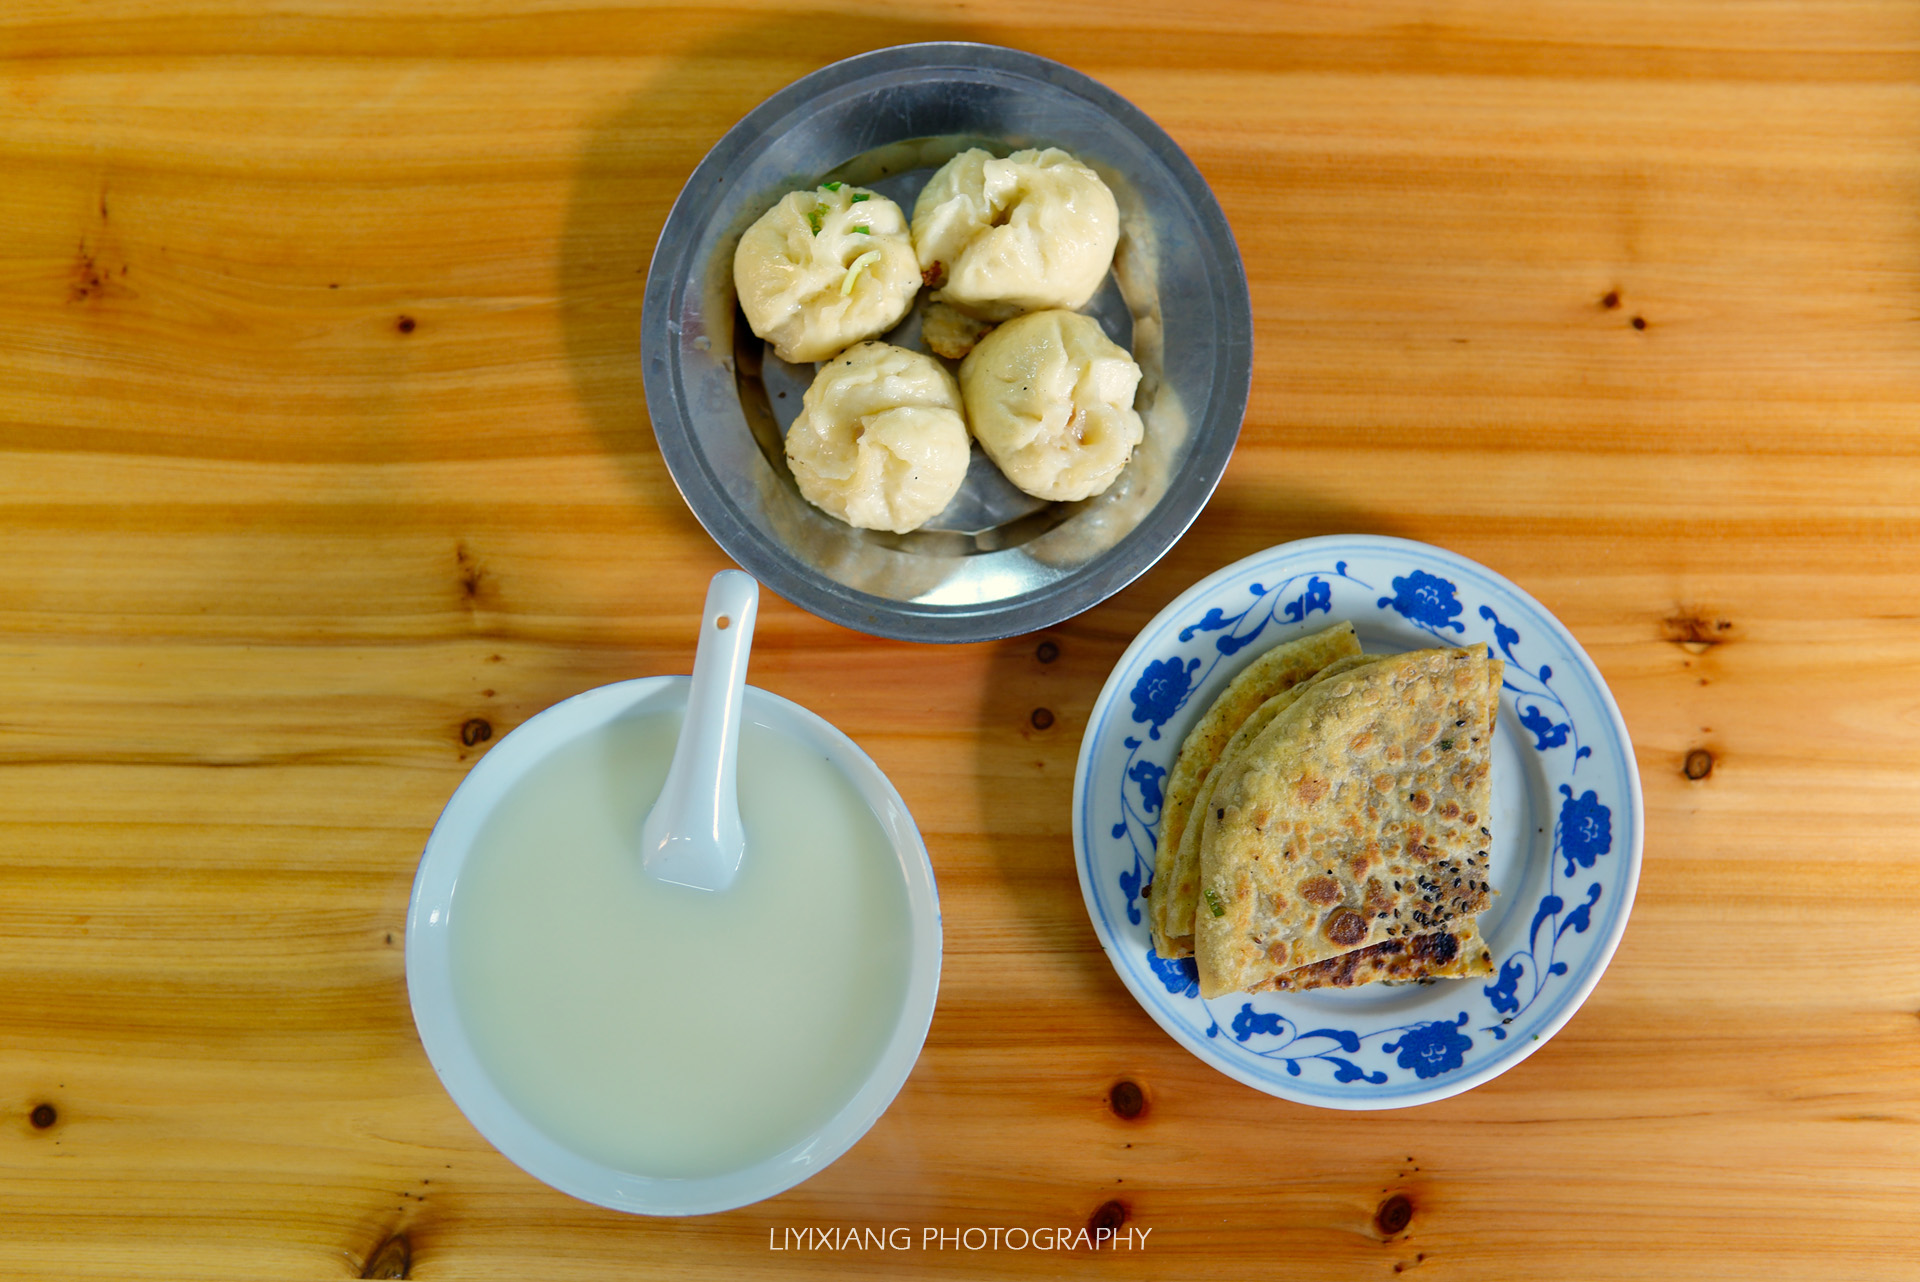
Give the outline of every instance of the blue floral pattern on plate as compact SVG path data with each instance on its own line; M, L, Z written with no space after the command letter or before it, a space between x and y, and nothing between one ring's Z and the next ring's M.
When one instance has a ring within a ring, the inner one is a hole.
M1370 536L1337 536L1275 547L1221 571L1186 592L1144 629L1117 666L1095 707L1082 748L1075 788L1076 862L1091 919L1115 968L1144 1008L1175 1038L1220 1070L1271 1094L1334 1108L1393 1107L1445 1097L1506 1071L1562 1027L1597 981L1624 929L1638 875L1642 829L1640 787L1624 725L1598 672L1563 627L1527 595L1487 569L1436 547ZM1301 994L1236 994L1202 1002L1193 961L1157 957L1143 916L1168 771L1187 730L1236 672L1269 645L1350 619L1371 651L1484 644L1507 664L1494 752L1496 904L1481 920L1496 967L1493 979Z

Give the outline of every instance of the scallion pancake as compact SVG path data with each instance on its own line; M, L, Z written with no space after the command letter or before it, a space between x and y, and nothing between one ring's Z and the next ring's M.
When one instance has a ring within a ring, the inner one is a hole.
M1204 999L1254 989L1277 975L1387 941L1434 933L1487 907L1491 747L1502 665L1478 648L1420 651L1388 656L1318 683L1272 720L1222 773L1201 823L1200 905L1196 911L1195 951Z
M1192 908L1189 900L1186 920L1165 915L1163 888L1173 885L1172 871L1181 836L1198 790L1239 727L1268 699L1308 679L1336 659L1359 654L1360 646L1351 623L1343 622L1320 632L1279 644L1260 655L1239 672L1187 735L1164 787L1152 894L1149 898L1149 916L1157 950L1166 947L1171 934L1190 935Z
M1491 954L1480 935L1476 918L1467 918L1465 923L1437 932L1388 940L1332 958L1283 972L1257 985L1253 991L1299 992L1331 987L1349 988L1371 983L1403 983L1427 980L1484 977L1493 974Z
M1193 956L1193 929L1199 897L1200 838L1205 826L1188 821L1181 830L1170 869L1164 877L1156 875L1154 906L1164 912L1165 932L1156 937L1156 949L1163 958ZM1229 771L1230 764L1271 721L1320 681L1371 661L1375 656L1355 654L1336 659L1314 675L1266 700L1241 725L1221 753L1219 760L1202 782L1193 800L1193 813L1205 814L1219 779Z

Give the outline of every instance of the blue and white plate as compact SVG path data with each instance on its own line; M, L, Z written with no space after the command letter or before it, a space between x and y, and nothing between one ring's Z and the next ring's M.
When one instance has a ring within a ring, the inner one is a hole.
M1502 577L1452 552L1400 539L1354 535L1309 539L1266 550L1209 576L1175 600L1144 629L1120 660L1093 709L1077 767L1074 802L1076 860L1086 906L1105 951L1136 999L1175 1039L1220 1071L1262 1091L1298 1102L1348 1110L1400 1107L1440 1100L1484 1082L1517 1064L1564 1026L1597 983L1624 931L1637 885L1644 829L1642 794L1628 733L1611 693L1580 645L1544 607ZM1201 1000L1192 959L1166 960L1154 954L1141 889L1152 878L1164 783L1187 731L1238 671L1266 648L1344 620L1352 621L1366 650L1378 652L1484 643L1507 664L1493 752L1492 884L1498 893L1480 923L1497 968L1492 978Z

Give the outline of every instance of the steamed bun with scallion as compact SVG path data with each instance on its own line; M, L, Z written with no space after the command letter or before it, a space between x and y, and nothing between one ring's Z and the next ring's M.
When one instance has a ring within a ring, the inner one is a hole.
M1121 473L1144 434L1143 421L1132 405L1142 372L1127 351L1111 341L1094 318L1063 310L1032 312L997 327L977 344L960 366L959 378L973 435L1011 483L1030 495L1053 501L1078 501L1105 491Z
M905 217L896 203L866 189L832 181L810 191L790 192L744 232L733 258L734 280L741 306L754 333L771 344L780 360L799 364L827 359L850 345L886 332L905 316L922 281Z
M856 345L823 367L803 397L803 408L785 438L786 459L802 496L824 511L855 527L907 533L937 515L954 498L967 474L970 450L960 390L952 375L931 357L879 341Z
M1118 239L1120 217L1113 193L1093 170L1059 148L1021 150L1001 160L978 147L958 154L933 175L915 201L911 235L920 267L930 280L944 281L938 298L965 312L989 320L1003 320L1027 311L1080 307L1088 302L1110 270Z

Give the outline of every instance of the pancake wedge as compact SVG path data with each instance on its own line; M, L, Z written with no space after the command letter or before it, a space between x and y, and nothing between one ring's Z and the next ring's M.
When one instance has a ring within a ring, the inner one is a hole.
M1440 931L1485 909L1492 738L1502 666L1480 647L1394 654L1318 683L1272 720L1221 776L1201 823L1200 904L1196 911L1195 951L1203 999L1251 989L1285 972L1381 943Z
M1477 918L1468 918L1465 923L1437 932L1393 939L1279 974L1255 987L1254 991L1298 992L1330 987L1347 988L1375 982L1398 983L1447 978L1473 978L1493 975L1492 957L1479 932Z
M1165 934L1156 936L1156 949L1163 958L1192 956L1195 914L1199 901L1200 840L1204 825L1188 822L1181 828L1170 871L1164 879L1156 876L1155 894L1165 896L1153 902L1165 912ZM1240 726L1221 753L1219 761L1201 783L1190 813L1206 814L1217 782L1243 750L1271 721L1320 681L1371 661L1377 656L1354 654L1337 659L1298 684L1266 700Z
M1249 663L1218 696L1185 739L1165 785L1152 895L1148 899L1156 950L1165 947L1170 936L1191 934L1192 903L1187 903L1186 918L1169 918L1163 913L1161 888L1172 884L1172 870L1181 835L1199 787L1238 728L1268 699L1302 682L1339 658L1360 654L1360 646L1351 623L1343 622L1320 632L1277 645Z

